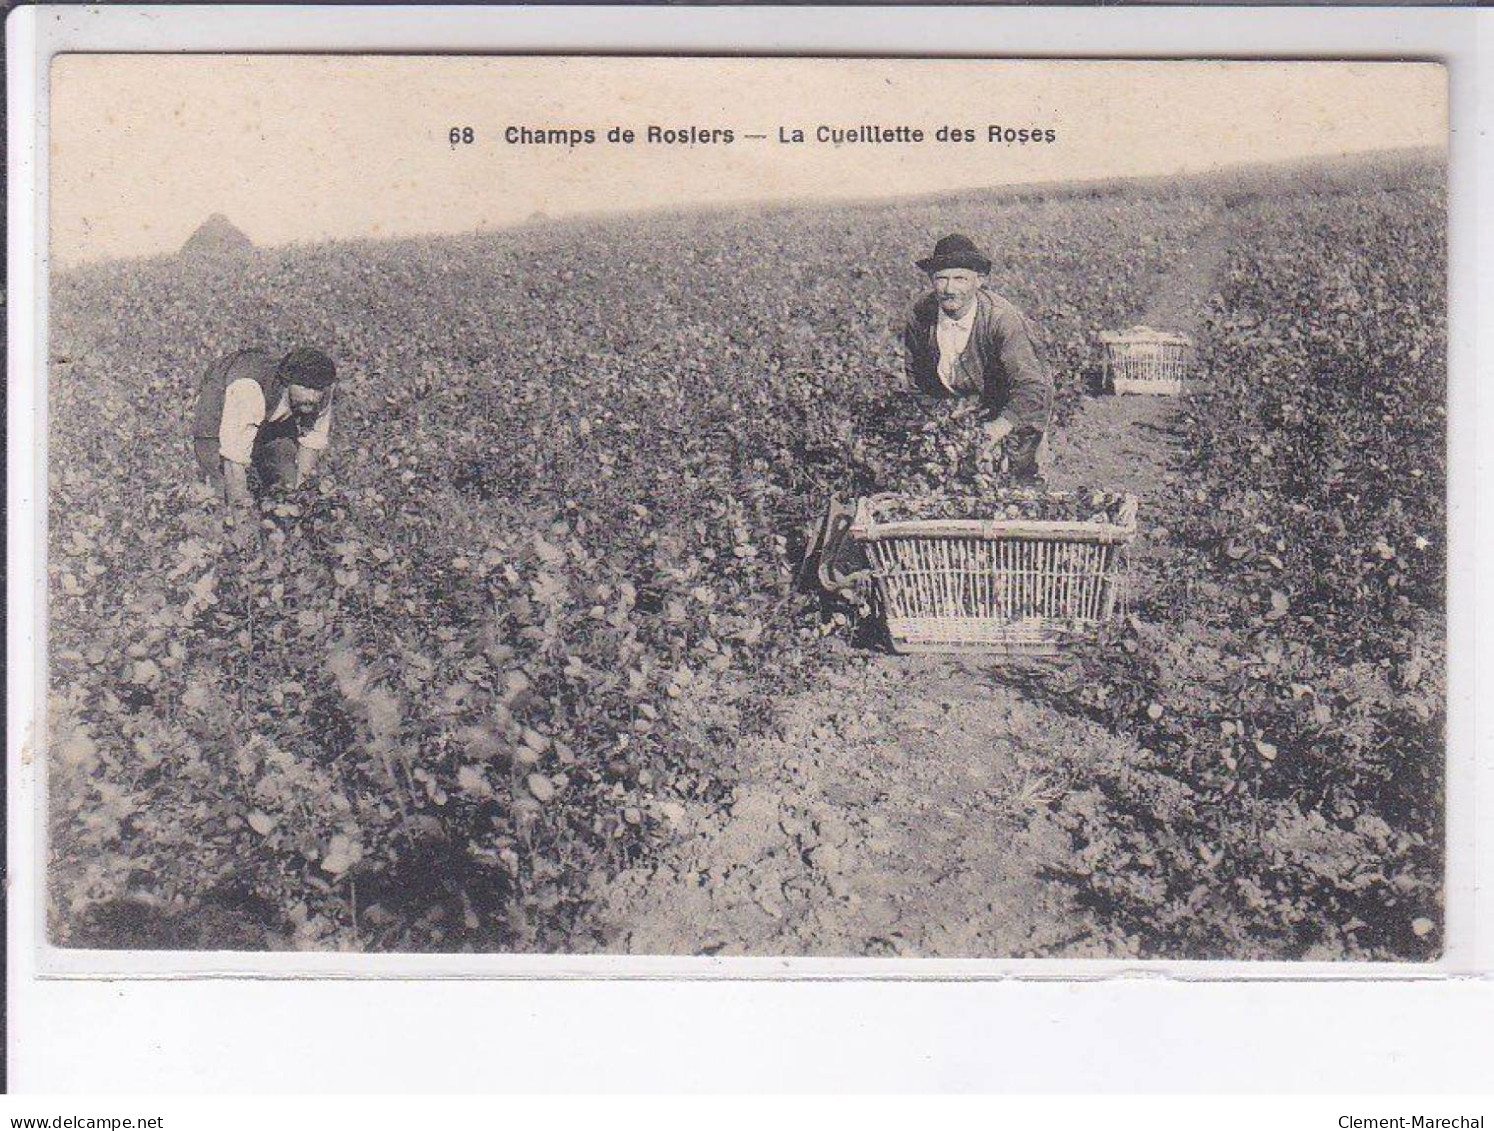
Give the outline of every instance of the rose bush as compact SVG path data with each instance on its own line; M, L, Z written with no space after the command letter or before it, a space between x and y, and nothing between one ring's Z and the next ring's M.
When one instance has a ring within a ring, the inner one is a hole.
M1170 531L1171 552L1156 587L1118 639L1084 657L1081 678L1039 682L1043 693L1135 737L1144 750L1140 764L1111 766L1092 781L1098 804L1070 821L1084 855L1077 881L1140 934L1152 953L1268 957L1431 958L1440 951L1445 761L1446 380L1445 205L1441 168L1429 168L1370 189L1240 203L1239 236L1207 316L1202 368L1211 385L1183 417L1185 486L1146 519Z

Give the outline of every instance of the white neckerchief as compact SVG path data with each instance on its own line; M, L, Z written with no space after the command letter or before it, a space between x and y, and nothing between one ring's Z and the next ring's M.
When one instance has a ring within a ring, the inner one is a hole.
M936 327L936 341L938 348L937 374L941 383L953 392L948 379L955 363L968 344L978 309L978 301L972 301L965 314L958 319L950 318L940 307Z

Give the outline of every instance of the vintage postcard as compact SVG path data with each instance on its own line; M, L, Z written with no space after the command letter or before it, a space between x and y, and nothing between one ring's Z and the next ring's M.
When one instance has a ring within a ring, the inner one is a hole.
M65 54L51 67L46 482L45 935L53 953L182 951L827 959L1139 959L1431 964L1445 953L1448 74L1436 63L453 56Z

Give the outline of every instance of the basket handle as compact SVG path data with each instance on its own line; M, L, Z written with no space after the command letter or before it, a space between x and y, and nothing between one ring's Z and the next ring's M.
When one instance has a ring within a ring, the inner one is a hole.
M876 522L873 511L880 504L891 500L895 500L901 497L900 492L882 492L858 499L854 510L858 520L864 519L868 522Z
M818 578L823 588L832 591L848 588L863 580L870 580L873 575L869 569L843 573L837 568L837 560L848 537L852 537L851 531L855 514L862 512L862 502L858 501L855 507L843 509L832 501L825 532L824 544L821 550L818 567Z

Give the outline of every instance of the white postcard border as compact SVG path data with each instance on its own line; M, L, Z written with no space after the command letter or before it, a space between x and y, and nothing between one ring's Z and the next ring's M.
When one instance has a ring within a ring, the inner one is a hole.
M1491 60L1489 14L1444 10L1036 9L692 9L124 8L17 9L7 22L10 91L9 526L8 726L11 1003L21 1016L56 1007L70 1016L81 994L104 1000L117 979L131 980L135 999L191 992L190 1012L213 1011L224 987L248 978L277 1003L325 993L295 979L539 979L521 995L543 995L543 980L704 979L724 989L737 980L829 979L879 982L977 980L1024 997L1020 978L1032 992L1059 980L1132 1001L1138 988L1178 982L1249 982L1251 993L1280 992L1306 1001L1303 981L1350 982L1362 994L1451 980L1489 990L1491 902L1478 896L1479 877L1490 875L1491 838L1475 835L1491 782L1490 674L1494 669L1487 600L1479 593L1477 563L1494 560L1494 542L1480 504L1494 484L1479 438L1491 419L1491 398L1478 379L1478 359L1494 356L1494 320L1480 317L1494 255L1488 226L1476 227L1475 215L1493 202L1494 162L1477 129L1494 119L1489 89L1479 72ZM1432 966L1151 962L666 958L531 956L199 955L62 951L38 945L42 922L37 845L43 827L37 807L46 678L40 655L45 607L45 477L38 437L45 437L45 398L29 379L44 351L47 58L63 50L168 50L812 54L1064 57L1392 57L1446 61L1450 66L1452 129L1450 160L1450 430L1449 714L1447 956ZM435 995L459 1016L467 1016L459 983ZM68 1078L41 1067L34 1050L16 1050L20 1061L43 1079ZM1304 1032L1275 1036L1289 1046L1306 1037ZM1200 1007L1221 988L1195 995ZM368 995L378 996L380 983L363 983Z

